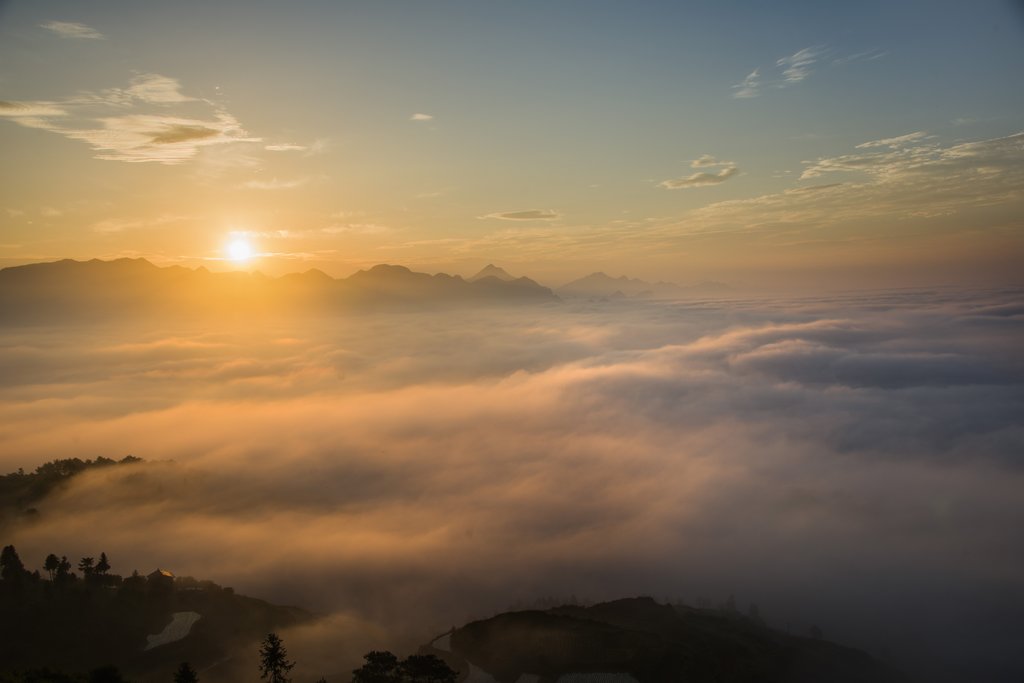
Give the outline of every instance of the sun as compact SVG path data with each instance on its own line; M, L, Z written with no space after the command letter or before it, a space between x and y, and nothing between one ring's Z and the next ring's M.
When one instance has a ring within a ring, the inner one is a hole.
M238 262L242 262L247 261L253 257L253 250L249 242L243 238L235 238L227 246L227 255L230 260Z

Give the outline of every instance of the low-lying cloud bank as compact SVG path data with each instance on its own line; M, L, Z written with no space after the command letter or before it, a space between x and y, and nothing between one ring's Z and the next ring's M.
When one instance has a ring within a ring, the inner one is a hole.
M642 593L694 602L699 596L757 602L771 623L799 630L817 622L827 634L960 679L969 670L990 681L1020 676L1014 650L1024 612L1023 545L1024 362L1019 351L1024 318L1019 291L916 291L790 302L635 303L512 312L369 316L240 330L22 329L0 335L0 464L8 471L58 457L135 454L157 463L92 473L44 504L39 522L4 531L28 563L54 552L76 557L105 550L119 570L166 567L277 601L297 603L401 648L449 626L546 594L602 599ZM295 637L298 650L314 653L331 635L311 627Z

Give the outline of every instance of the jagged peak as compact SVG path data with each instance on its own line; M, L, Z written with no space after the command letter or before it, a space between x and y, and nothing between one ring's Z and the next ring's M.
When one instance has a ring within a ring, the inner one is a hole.
M475 274L466 280L472 282L480 280L487 277L493 277L499 280L510 282L517 279L502 268L490 263Z

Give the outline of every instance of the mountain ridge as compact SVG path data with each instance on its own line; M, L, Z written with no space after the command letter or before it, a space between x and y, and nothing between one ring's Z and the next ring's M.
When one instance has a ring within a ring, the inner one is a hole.
M9 267L0 270L0 321L44 322L54 319L105 318L121 316L200 315L292 314L299 312L324 313L347 311L413 308L419 310L471 306L528 305L559 301L552 291L527 278L504 280L489 276L470 282L457 275L419 273L401 265L381 264L357 272L346 278L336 278L316 269L274 277L255 271L213 272L203 267L192 269L176 265L160 267L143 258L78 261L70 259Z
M517 279L504 269L493 264L489 263L474 275L467 278L467 281L472 282L488 277L494 277L499 280L510 281Z

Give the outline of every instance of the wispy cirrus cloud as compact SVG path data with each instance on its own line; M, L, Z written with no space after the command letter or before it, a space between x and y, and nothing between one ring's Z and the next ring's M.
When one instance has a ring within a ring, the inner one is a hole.
M195 101L197 99L182 94L180 82L176 79L157 74L143 74L132 79L131 84L125 92L131 97L143 102L165 104Z
M739 173L739 169L734 166L730 166L713 173L705 172L700 172L684 177L662 181L658 186L668 189L682 189L714 185L720 184L733 177Z
M429 114L423 113L415 113L410 116L410 121L424 122L433 120L434 116Z
M856 145L856 149L883 147L898 148L912 142L916 142L929 137L927 133L923 131L918 131L909 134L866 142Z
M57 103L41 101L0 101L0 119L5 118L25 127L48 129L51 125L50 120L55 117L66 117L69 113Z
M741 82L732 86L734 98L753 98L759 96L765 88L784 88L801 82L810 76L816 63L828 52L824 46L810 46L797 51L791 55L781 57L770 67L757 67Z
M935 143L922 143L928 136L924 131L906 135L857 145L857 149L886 147L890 149L820 158L807 164L800 179L814 179L827 173L853 171L885 179L911 179L933 176L934 180L951 179L986 181L992 185L999 185L1010 179L1024 180L1020 171L1024 160L1024 132L1000 138L971 142L965 142L945 147Z
M857 53L836 58L832 62L833 65L840 65L862 61L872 61L886 57L889 53L878 48L873 48L868 50Z
M752 71L744 80L732 87L735 91L732 97L739 98L751 98L760 95L760 69L758 68Z
M26 127L42 129L87 143L97 152L96 159L130 162L183 163L195 157L201 148L237 142L256 142L260 139L251 137L231 114L209 101L185 95L178 79L156 74L142 74L133 78L127 87L106 89L97 93L84 93L61 101L0 101L0 116Z
M558 211L549 210L526 210L506 212L498 212L484 215L479 217L481 219L493 219L519 221L540 220L553 220L562 216Z
M247 181L241 184L240 187L245 189L274 190L292 189L303 186L309 182L309 178L283 179L278 179L276 177L268 180L258 179Z
M794 86L806 80L818 69L823 66L833 66L863 61L874 61L889 54L877 48L849 55L837 57L828 62L824 61L836 52L823 44L803 48L790 55L780 57L772 65L756 67L746 78L731 87L733 91L733 98L746 99L757 97L769 89L782 89Z
M721 184L739 173L739 169L733 161L722 161L709 154L705 154L700 157L691 161L690 166L695 169L721 167L716 171L699 171L688 176L662 181L658 186L668 189L684 189Z
M289 143L282 143L280 144L272 144L264 146L264 149L268 151L280 152L289 151L304 151L308 150L308 146Z
M805 161L800 180L818 182L839 172L852 175L847 181L798 187L745 199L722 201L691 211L680 221L662 227L664 234L701 234L741 232L757 235L763 240L799 239L795 236L822 234L841 226L850 227L844 238L850 240L887 237L893 233L893 222L958 214L969 217L975 210L1024 204L1024 132L998 138L944 145L931 140L922 132L875 141L858 146L862 151ZM979 231L993 228L990 217L986 222L960 221L959 230ZM1005 207L1000 212L1013 213Z
M787 83L797 83L803 81L811 74L813 65L825 54L825 48L818 46L801 49L792 55L778 59L775 66L783 69L782 76Z
M41 27L50 31L63 38L101 40L106 37L95 29L84 24L76 22L50 21L39 25Z
M195 216L164 213L152 219L109 218L95 223L91 226L94 232L109 234L141 229L151 228L193 220Z
M193 159L201 147L245 141L256 142L260 139L248 137L237 120L226 112L216 112L214 119L196 119L154 115L132 115L99 119L100 127L76 130L65 129L57 131L69 138L87 142L97 152L96 159L137 163L142 162L154 162L173 165Z
M326 234L347 234L370 235L379 235L393 232L394 228L382 224L370 222L351 222L334 224L319 230L319 232Z

